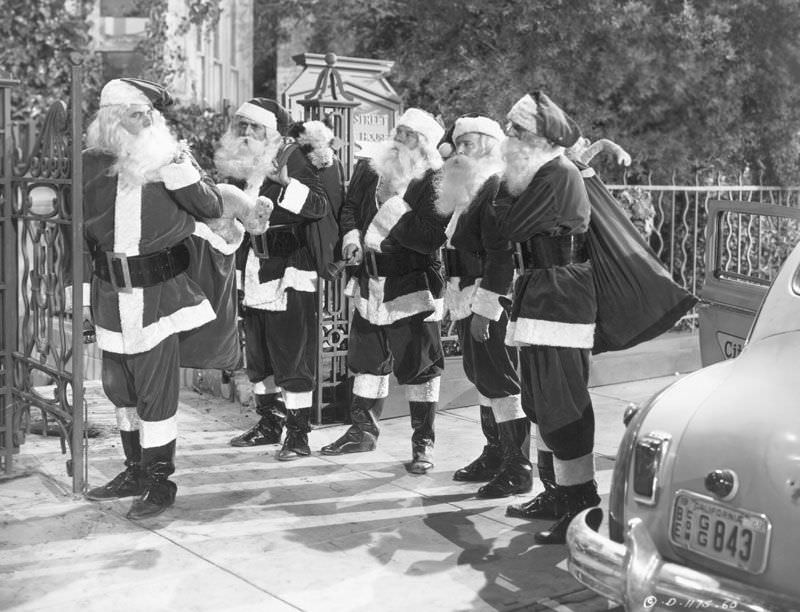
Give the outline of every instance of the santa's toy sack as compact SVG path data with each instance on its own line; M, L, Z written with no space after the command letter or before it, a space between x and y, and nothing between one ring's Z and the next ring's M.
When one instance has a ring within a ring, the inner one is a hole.
M233 370L241 366L241 350L238 331L236 285L235 252L222 252L196 234L185 240L190 252L190 264L186 274L201 288L217 315L215 319L198 328L180 333L180 366L189 368Z
M583 164L579 164L592 208L587 240L587 246L593 265L597 303L597 313L593 354L627 349L654 338L672 328L699 300L675 282L594 171Z

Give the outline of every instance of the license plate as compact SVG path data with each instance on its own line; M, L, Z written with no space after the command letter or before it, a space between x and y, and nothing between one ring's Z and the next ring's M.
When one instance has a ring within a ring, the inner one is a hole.
M763 573L766 565L771 529L771 524L765 515L723 505L710 498L681 490L675 495L670 524L670 541L677 546L690 550L715 561L755 574Z

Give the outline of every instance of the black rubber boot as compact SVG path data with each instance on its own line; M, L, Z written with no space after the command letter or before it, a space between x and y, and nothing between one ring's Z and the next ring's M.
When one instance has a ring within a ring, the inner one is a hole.
M437 402L427 402L409 401L411 424L413 429L412 438L412 461L405 466L409 472L415 474L425 474L434 467L433 452L435 437L434 424L437 406Z
M565 544L568 527L573 518L583 510L599 505L601 500L598 494L596 481L591 481L576 485L558 487L559 493L563 500L566 511L549 529L536 533L534 539L539 544Z
M100 501L141 495L145 489L145 478L141 466L141 460L142 450L140 444L139 431L120 431L123 451L126 457L125 462L126 469L106 484L87 491L85 495L88 500Z
M255 425L246 431L230 440L230 445L236 447L247 447L280 443L286 412L284 403L280 393L272 394L254 394L255 409L261 418Z
M537 462L539 477L545 490L527 502L508 506L505 515L529 520L540 519L556 519L566 512L563 501L558 494L558 487L555 482L555 477L552 452L539 450L537 454Z
M351 425L343 435L332 443L321 448L321 455L336 455L371 451L376 448L379 432L378 421L383 410L384 398L367 398L353 394L350 410Z
M142 466L145 473L146 483L146 489L142 495L134 501L126 517L135 520L153 517L158 515L174 504L177 488L177 484L167 479L175 470L174 462L175 440L159 447L147 448L142 449Z
M287 411L286 430L286 436L282 447L277 455L277 459L281 461L291 461L310 456L311 452L308 443L308 434L311 430L309 422L311 408L302 408L300 409L291 409Z
M499 472L503 458L500 436L497 423L494 417L491 407L480 405L480 419L482 431L487 441L481 454L476 459L466 466L456 471L453 476L453 480L468 482L486 482L495 477Z
M503 453L503 462L499 473L488 483L479 489L477 494L477 498L500 498L528 492L532 489L532 468L529 458L530 436L530 420L526 417L509 421L498 423Z

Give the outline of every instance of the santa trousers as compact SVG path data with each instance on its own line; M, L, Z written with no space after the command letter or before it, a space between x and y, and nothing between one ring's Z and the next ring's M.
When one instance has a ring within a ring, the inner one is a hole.
M243 314L245 337L246 373L251 382L259 382L273 375L275 385L290 393L311 393L315 386L317 330L317 293L287 290L287 306L285 311L272 311L247 308Z
M542 440L558 459L571 460L592 453L594 438L594 416L588 386L590 351L585 349L545 346L523 346L519 350L523 408L532 421L536 423Z
M118 424L123 431L142 430L142 447L157 447L174 440L177 434L177 423L176 416L180 387L179 344L178 335L172 335L148 351L135 354L121 354L104 351L102 358L102 381L105 394L117 408Z
M470 332L470 325L473 315L457 321L456 326L462 349L464 371L468 379L477 389L482 396L492 399L512 396L520 394L520 384L517 369L517 349L506 346L504 342L508 317L504 311L499 321L489 323L489 339L484 342L479 342L473 338Z
M369 374L377 376L384 376L393 372L400 385L416 385L425 383L441 375L444 367L444 361L441 340L441 325L439 321L424 321L428 313L417 314L387 325L375 325L364 319L355 309L350 327L348 343L348 368L355 374Z

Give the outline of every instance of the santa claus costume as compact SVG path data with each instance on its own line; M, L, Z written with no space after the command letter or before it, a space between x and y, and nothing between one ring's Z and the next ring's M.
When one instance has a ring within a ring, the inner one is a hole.
M440 379L444 361L440 335L443 306L443 279L438 251L444 242L447 218L437 214L435 180L443 161L435 148L445 131L430 114L412 107L398 119L394 149L386 149L392 162L383 165L383 158L359 163L354 173L340 217L344 252L351 245L364 255L346 290L355 307L348 342L348 367L354 375L350 413L352 424L342 437L322 448L322 453L330 455L374 450L379 433L378 424L392 371L403 387L409 403L412 429L412 458L406 467L412 473L425 473L433 467L434 421L438 403ZM400 159L410 161L403 172L389 172L384 170Z
M494 212L493 202L499 187L502 164L499 147L505 137L498 123L487 117L473 114L460 117L454 123L439 148L440 152L452 151L443 171L436 208L443 214L452 214L446 232L448 239L443 252L446 278L445 310L456 324L462 348L464 372L479 392L480 420L486 443L480 457L454 473L454 480L473 482L489 482L478 490L478 498L495 498L528 492L532 487L531 464L529 460L530 422L521 405L516 349L504 345L514 268L512 244L500 234Z
M174 502L177 486L167 478L174 472L180 358L179 333L200 327L216 318L214 309L199 285L187 273L191 265L192 239L213 241L219 238L195 218L214 218L223 214L220 192L171 136L158 112L172 101L164 89L153 83L136 79L113 79L102 89L98 116L89 129L85 159L84 207L85 235L93 266L90 301L98 346L103 350L102 377L105 392L116 408L127 469L106 485L88 491L87 498L98 500L138 495L127 516L140 519L160 513Z

